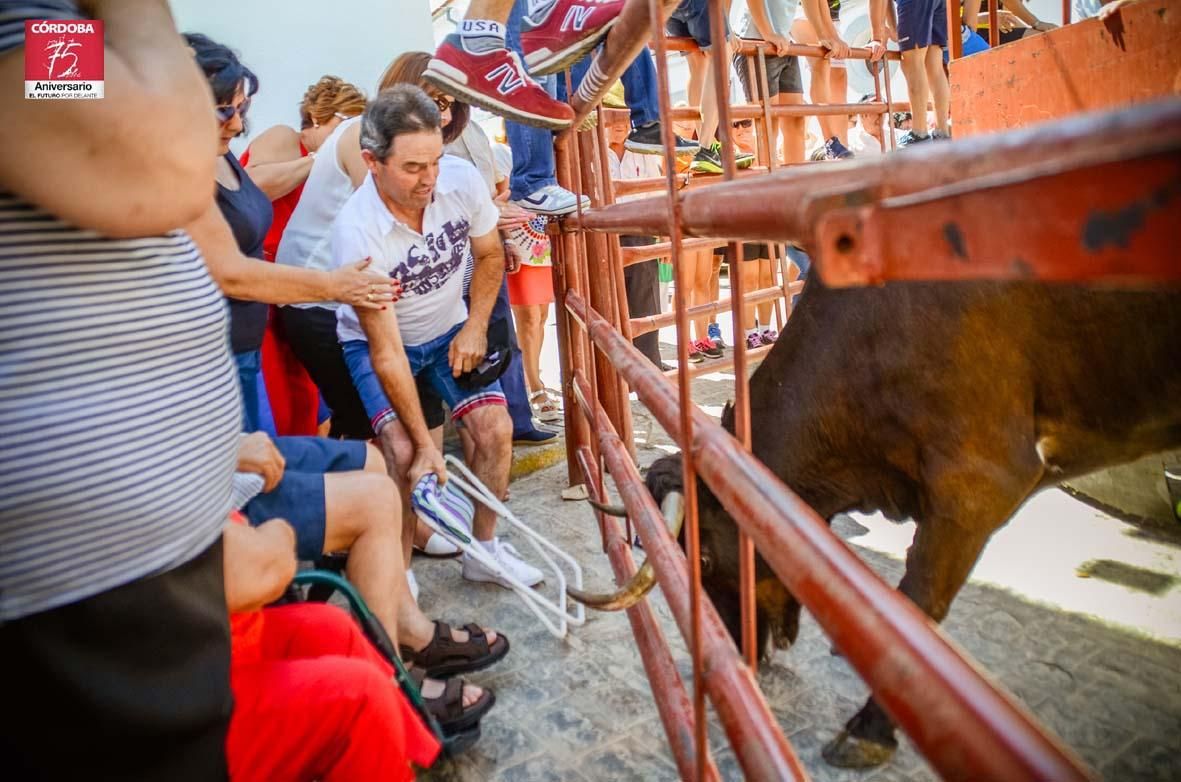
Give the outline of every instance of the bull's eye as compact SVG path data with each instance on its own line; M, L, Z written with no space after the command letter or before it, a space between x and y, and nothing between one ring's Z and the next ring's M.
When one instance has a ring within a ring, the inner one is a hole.
M703 575L706 575L712 573L713 563L711 555L707 552L703 552L701 555L701 571Z

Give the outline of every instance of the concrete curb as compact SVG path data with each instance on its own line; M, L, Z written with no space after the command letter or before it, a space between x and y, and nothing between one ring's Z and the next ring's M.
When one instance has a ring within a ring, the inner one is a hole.
M565 460L566 454L564 436L561 435L553 441L544 445L534 446L515 446L513 452L512 466L510 472L510 481L517 479L557 464Z

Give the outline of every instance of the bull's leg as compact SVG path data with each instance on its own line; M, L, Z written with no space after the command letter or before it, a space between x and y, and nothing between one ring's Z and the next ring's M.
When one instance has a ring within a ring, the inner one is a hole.
M946 616L950 603L964 582L992 531L991 527L981 533L956 527L946 522L926 522L918 531L907 558L907 568L899 588L937 622ZM881 706L871 697L840 734L823 749L823 756L832 765L849 768L866 768L882 764L889 760L897 747L894 724Z

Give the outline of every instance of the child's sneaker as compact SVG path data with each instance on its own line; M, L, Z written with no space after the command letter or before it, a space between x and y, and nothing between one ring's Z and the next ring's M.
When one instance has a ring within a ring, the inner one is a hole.
M707 337L699 340L694 345L695 349L706 357L713 359L719 359L723 357L723 349L712 340Z
M746 335L746 349L751 350L760 347L764 344L761 338L760 332L752 331Z
M761 341L765 345L774 344L777 340L777 332L771 329L765 329L760 332Z
M715 343L719 347L724 348L726 346L722 338L722 333L719 324L715 322L710 322L707 327L707 335L711 341Z
M521 27L521 42L525 63L532 74L543 75L558 72L580 59L602 41L616 21L625 0L557 0L539 14L540 19L528 14L524 17Z

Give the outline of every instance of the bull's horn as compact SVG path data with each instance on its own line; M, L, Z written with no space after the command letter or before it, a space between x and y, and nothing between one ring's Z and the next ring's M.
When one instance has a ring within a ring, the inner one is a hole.
M589 593L568 586L566 592L570 598L595 610L608 611L624 610L634 605L646 595L655 585L656 581L654 569L650 561L646 560L627 584L612 593ZM662 503L661 508L670 532L674 538L678 537L684 518L684 498L680 492L669 492Z
M627 511L625 505L610 505L598 502L592 499L587 498L587 502L596 509L608 515L620 518L627 518Z

